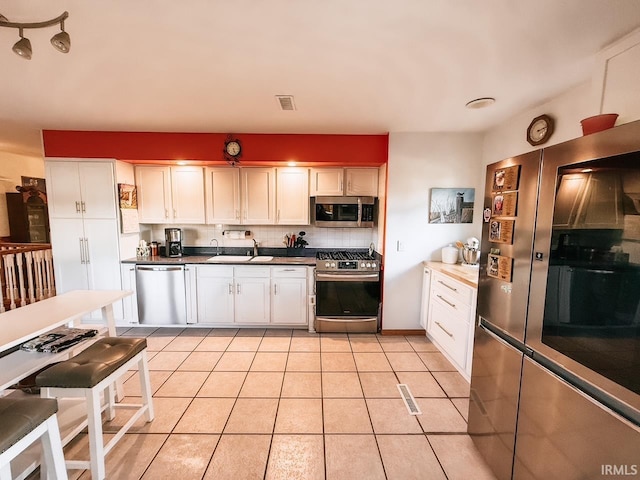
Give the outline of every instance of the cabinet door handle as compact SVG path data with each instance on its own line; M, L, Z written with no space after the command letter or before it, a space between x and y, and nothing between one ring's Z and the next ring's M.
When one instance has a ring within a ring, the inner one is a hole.
M228 292L231 296L233 293L233 284L231 283L230 282L228 286L229 288Z
M278 293L277 284L274 284L274 295L277 295Z
M84 251L83 238L80 237L79 240L80 258L80 260L81 264L85 264Z
M237 210L235 212L235 218L238 220L240 220L240 212L241 211Z
M85 258L86 259L85 262L86 264L90 264L90 259L88 242L88 238L85 237L84 241L85 243L85 253L86 251Z
M440 280L438 280L438 282L447 288L455 292L457 292L457 289L451 286Z
M76 208L76 212L79 213L80 213L80 202L78 201L75 202Z
M440 322L436 321L435 320L436 325L446 333L449 337L453 338L454 336L441 325Z
M165 218L168 218L168 209L165 208Z
M178 218L177 211L176 209L173 209L173 213L174 219L177 218Z
M86 205L84 201L79 202L81 203L81 209L83 213L86 213Z
M237 294L241 294L241 285L238 283L236 287L236 292Z
M275 221L279 222L280 220L280 209L278 209L277 214L277 220Z
M456 308L456 305L450 302L444 298L440 295L435 295L444 302L451 306L451 307Z

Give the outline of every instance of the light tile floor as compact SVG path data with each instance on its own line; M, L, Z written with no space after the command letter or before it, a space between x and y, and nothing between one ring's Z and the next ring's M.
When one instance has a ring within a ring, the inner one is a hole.
M118 335L147 337L156 419L147 425L140 419L107 457L107 479L229 479L238 480L259 479L344 480L356 478L377 479L494 479L466 432L469 385L425 336L395 336L331 334L310 334L302 330L136 328L118 328ZM423 414L416 416L409 415L397 388L397 383L407 383ZM65 450L68 459L88 454L87 435L80 435ZM131 371L123 387L127 397L141 396L136 371ZM105 423L106 437L127 420L126 411L120 410L114 421ZM90 479L89 471L70 471L70 478Z

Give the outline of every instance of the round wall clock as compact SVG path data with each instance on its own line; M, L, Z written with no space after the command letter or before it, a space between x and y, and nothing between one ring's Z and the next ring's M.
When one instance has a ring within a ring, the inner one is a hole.
M549 115L540 115L532 120L532 121L527 129L527 140L533 147L547 142L554 130L554 121Z
M226 140L224 146L223 152L226 160L232 164L232 165L239 161L242 154L242 148L239 140L230 136Z

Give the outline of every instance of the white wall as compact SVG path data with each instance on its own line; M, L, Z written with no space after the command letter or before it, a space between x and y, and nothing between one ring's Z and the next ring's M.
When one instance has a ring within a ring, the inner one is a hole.
M119 250L121 259L127 259L135 256L136 248L139 245L140 233L132 233L124 234L122 233L120 213L118 211L119 223L119 242L120 248ZM126 184L135 185L134 165L120 161L115 161L115 172L116 184Z
M591 82L585 82L544 104L527 109L503 123L485 133L483 150L482 155L484 164L490 164L514 156L576 138L582 135L580 120L596 114L591 108ZM547 143L535 148L526 141L526 131L532 119L542 114L546 114L555 119L555 130Z
M389 137L389 157L387 177L387 211L385 239L383 323L382 330L411 329L420 329L419 321L422 281L422 262L426 260L441 260L440 249L449 243L480 235L484 181L484 165L482 161L482 136L477 134L431 133L391 133ZM430 189L435 187L450 188L476 188L473 224L428 224ZM398 242L402 243L404 250L398 252Z

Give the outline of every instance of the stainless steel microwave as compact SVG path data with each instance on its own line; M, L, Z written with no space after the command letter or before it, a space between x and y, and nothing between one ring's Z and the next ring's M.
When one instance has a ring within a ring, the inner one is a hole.
M373 227L376 221L376 215L377 199L374 197L352 197L330 196L319 196L315 197L311 197L311 216L313 224L320 227L357 228L369 228Z

